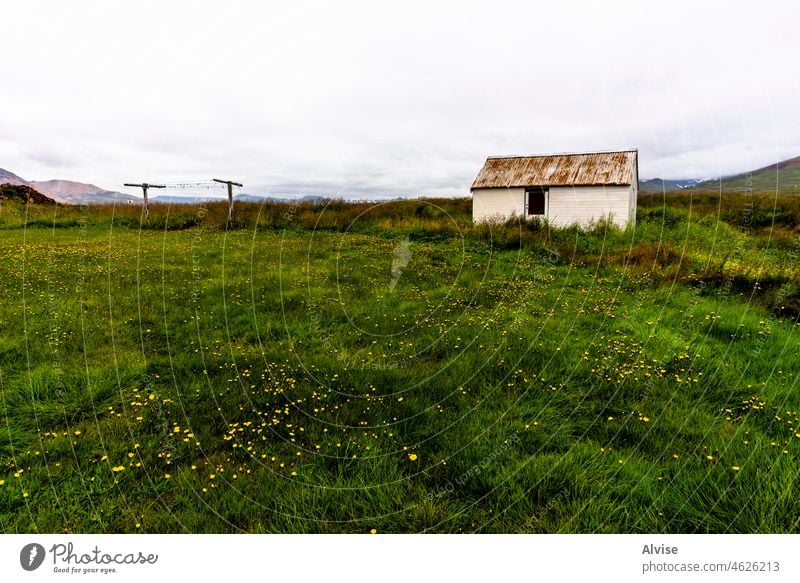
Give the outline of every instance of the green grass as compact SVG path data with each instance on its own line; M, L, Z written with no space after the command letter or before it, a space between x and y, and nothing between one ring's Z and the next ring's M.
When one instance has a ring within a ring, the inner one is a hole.
M0 528L5 532L595 532L797 532L800 513L798 474L800 443L796 315L800 314L797 226L800 209L794 199L707 195L641 198L636 230L553 228L541 223L472 226L468 201L412 201L383 204L238 205L235 229L225 230L225 207L155 207L145 227L136 208L39 207L6 201L0 209Z

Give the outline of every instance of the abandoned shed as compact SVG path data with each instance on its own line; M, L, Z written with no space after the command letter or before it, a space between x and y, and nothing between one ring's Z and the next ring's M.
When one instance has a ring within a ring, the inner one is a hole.
M635 221L638 186L638 150L556 154L528 156L489 157L471 187L474 221L505 220L512 217L527 219L538 217L546 220L553 226L565 226L575 224L586 226L606 218L623 228Z

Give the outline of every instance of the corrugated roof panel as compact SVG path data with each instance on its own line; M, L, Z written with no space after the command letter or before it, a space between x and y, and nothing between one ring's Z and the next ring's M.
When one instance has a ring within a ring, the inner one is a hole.
M559 154L521 157L489 157L473 183L472 188L493 188L535 186L582 185L624 185L631 184L636 180L637 150L627 151Z

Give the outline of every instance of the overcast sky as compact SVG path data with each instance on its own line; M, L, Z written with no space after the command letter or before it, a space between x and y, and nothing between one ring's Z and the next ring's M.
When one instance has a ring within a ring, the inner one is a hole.
M757 168L800 154L800 34L796 31L800 9L793 2L740 4L704 2L617 3L493 2L284 2L272 4L252 2L8 2L3 5L0 38L0 166L30 180L71 179L125 192L122 182L202 180L227 177L246 183L245 191L266 194L337 194L464 195L486 156L639 147L641 177L702 178Z

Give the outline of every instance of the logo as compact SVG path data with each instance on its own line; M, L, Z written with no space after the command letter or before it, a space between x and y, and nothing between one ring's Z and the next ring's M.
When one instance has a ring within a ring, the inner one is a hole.
M43 546L37 543L30 543L23 547L20 553L20 563L23 569L27 571L33 571L39 568L43 562L46 554Z
M394 250L394 256L391 267L391 281L389 287L389 291L392 292L399 281L403 271L410 261L412 256L410 240L408 234L402 241L397 244Z

